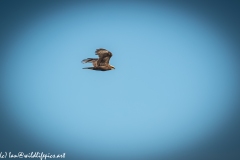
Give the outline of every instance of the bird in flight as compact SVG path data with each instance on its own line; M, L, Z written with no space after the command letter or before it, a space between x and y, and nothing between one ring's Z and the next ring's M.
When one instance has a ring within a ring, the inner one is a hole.
M99 58L89 58L82 60L82 63L92 63L93 65L93 67L86 67L82 69L87 69L101 71L106 71L115 69L114 66L110 65L109 63L111 56L112 58L112 53L109 51L105 49L101 48L100 49L96 49L95 54L99 56Z

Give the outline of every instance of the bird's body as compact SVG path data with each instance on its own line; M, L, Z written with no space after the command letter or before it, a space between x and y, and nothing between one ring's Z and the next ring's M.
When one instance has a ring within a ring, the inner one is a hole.
M93 65L93 67L86 67L82 69L88 69L102 71L106 71L110 70L115 69L112 65L109 64L110 58L112 57L112 53L109 51L105 49L101 48L95 51L95 54L99 56L99 58L89 58L82 60L82 63L92 63Z

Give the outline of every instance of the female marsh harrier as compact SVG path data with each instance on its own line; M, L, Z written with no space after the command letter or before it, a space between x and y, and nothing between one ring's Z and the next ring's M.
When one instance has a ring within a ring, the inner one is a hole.
M86 67L82 69L88 69L102 71L106 71L110 70L115 69L114 66L110 65L109 63L111 56L112 58L112 53L109 51L105 49L101 48L100 49L96 49L95 54L99 56L99 58L89 58L82 60L82 63L92 63L93 65L93 67Z

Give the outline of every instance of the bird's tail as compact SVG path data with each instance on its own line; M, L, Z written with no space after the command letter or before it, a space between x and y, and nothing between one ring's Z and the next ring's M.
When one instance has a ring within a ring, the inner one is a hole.
M92 63L98 60L98 58L88 58L81 61L83 63Z
M86 67L81 69L88 69L93 70L95 68L93 67Z

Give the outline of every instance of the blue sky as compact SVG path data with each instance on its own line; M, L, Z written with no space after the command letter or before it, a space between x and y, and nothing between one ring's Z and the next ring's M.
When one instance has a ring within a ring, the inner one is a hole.
M56 7L53 11L47 10L20 29L19 33L15 35L12 46L8 51L8 56L5 62L5 92L11 107L7 109L18 123L23 132L27 132L41 143L48 143L50 147L63 150L68 154L81 154L100 156L145 156L157 154L163 155L196 145L218 131L228 120L232 112L231 106L234 102L237 82L233 50L228 39L212 24L204 18L174 7L144 3L131 3L127 5L123 3L103 3ZM91 64L81 64L81 60L87 58L95 58L94 50L98 48L106 48L114 54L110 62L117 70L105 72L99 72L81 69Z

